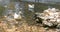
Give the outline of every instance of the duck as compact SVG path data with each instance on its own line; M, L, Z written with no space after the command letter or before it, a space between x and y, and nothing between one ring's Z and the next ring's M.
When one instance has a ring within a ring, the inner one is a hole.
M14 15L14 19L17 19L19 16L16 12Z

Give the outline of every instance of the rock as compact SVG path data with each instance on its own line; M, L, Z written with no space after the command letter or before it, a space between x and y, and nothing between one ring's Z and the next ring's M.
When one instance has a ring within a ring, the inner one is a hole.
M60 23L59 25L60 21L60 17L59 19L60 15L59 17L60 13L59 9L52 8L51 10L50 8L48 9L43 11L43 13L35 13L36 17L36 20L38 18L39 23L41 20L39 22L39 19L44 19L42 21L43 25L46 25L50 27L53 26L60 27Z

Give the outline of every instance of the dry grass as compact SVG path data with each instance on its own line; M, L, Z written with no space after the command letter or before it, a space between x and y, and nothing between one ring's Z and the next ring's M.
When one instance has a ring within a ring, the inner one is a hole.
M56 31L51 29L49 30L45 30L45 28L43 27L38 26L34 25L27 25L30 23L28 23L24 20L17 21L15 20L11 20L10 22L6 21L6 24L2 19L0 22L0 32L56 32ZM13 25L9 23L14 23L14 25ZM10 28L9 29L9 27L10 27Z

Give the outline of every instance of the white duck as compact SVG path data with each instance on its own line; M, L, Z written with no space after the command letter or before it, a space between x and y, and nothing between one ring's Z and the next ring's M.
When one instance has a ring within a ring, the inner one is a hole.
M34 7L33 3L31 6L29 3L29 6L28 4L29 8L34 8Z
M14 15L14 19L17 19L19 16L16 12Z

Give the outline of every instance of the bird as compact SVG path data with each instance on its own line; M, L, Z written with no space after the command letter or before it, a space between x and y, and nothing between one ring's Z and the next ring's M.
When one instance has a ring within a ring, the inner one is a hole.
M14 19L17 19L19 16L16 12L14 15Z
M34 8L34 5L29 5L31 4L27 5L31 8Z

